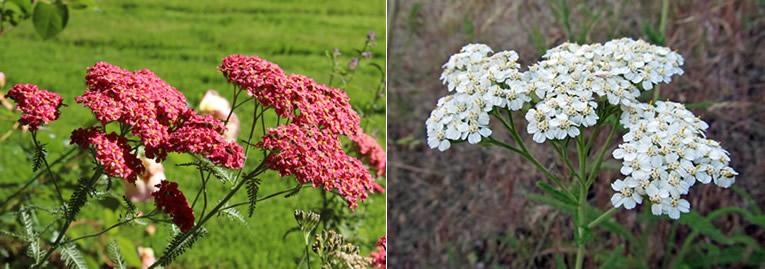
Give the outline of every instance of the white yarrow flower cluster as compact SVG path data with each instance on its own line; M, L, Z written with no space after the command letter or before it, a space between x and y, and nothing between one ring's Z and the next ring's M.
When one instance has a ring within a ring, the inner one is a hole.
M679 218L680 214L690 212L690 203L682 198L696 182L707 183L713 182L717 185L726 188L733 184L738 173L727 165L730 160L728 152L721 148L718 142L705 138L704 132L709 126L690 112L682 104L671 102L657 102L655 106L647 104L638 104L625 108L620 122L630 131L622 137L624 141L613 153L614 158L622 160L621 173L626 176L623 180L617 180L611 185L615 192L611 200L614 207L624 206L627 210L642 202L644 195L651 203L651 210L654 215L661 215L665 214L674 219Z
M443 151L449 148L452 141L466 140L472 144L479 143L483 137L490 136L492 132L489 126L489 112L495 107L505 107L516 110L520 109L524 103L531 99L523 86L518 85L519 72L518 55L512 51L505 51L492 54L492 50L488 46L479 44L471 44L464 47L461 52L453 55L445 65L441 79L453 94L440 99L426 122L429 147Z
M612 189L616 192L611 200L614 207L634 208L647 197L654 215L667 215L674 219L690 210L690 203L682 198L697 181L705 184L712 182L726 188L735 182L736 171L729 166L729 154L715 141L705 138L704 132L708 126L680 104L671 102L643 103L638 100L642 91L652 90L658 83L669 83L674 75L682 75L683 57L665 47L651 45L643 41L624 38L603 43L582 45L565 43L546 52L541 61L529 67L529 71L519 72L518 55L512 51L494 52L487 45L469 44L445 63L441 79L452 94L441 98L426 123L429 146L443 151L449 148L452 141L466 140L473 145L492 134L489 124L490 112L497 107L514 111L525 110L528 132L538 144L547 140L572 138L581 135L581 129L597 124L604 107L618 106L623 112L620 123L629 130L623 137L623 142L613 153L614 158L624 161L620 172L626 177L612 182Z
M684 72L679 68L683 63L682 57L666 48L651 45L643 41L624 38L601 44L581 45L565 43L546 52L542 61L530 67L525 78L535 94L542 100L526 113L528 123L527 132L532 135L535 142L541 143L548 139L560 139L579 136L579 129L592 126L597 123L598 97L604 97L612 105L631 105L639 103L640 89L651 90L655 84L670 82L672 76Z

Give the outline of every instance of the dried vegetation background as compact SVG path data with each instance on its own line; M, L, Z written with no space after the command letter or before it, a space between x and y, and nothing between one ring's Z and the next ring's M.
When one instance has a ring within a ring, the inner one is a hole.
M505 151L459 144L444 153L428 149L425 140L424 123L438 98L448 93L439 80L442 64L465 43L484 42L496 50L516 50L523 66L536 62L545 50L569 39L557 1L392 1L388 2L389 56L388 132L389 136L389 209L388 213L389 263L392 268L430 268L555 267L555 257L563 255L570 265L573 250L569 217L551 208L527 199L525 193L539 193L534 182L543 176L521 159ZM731 153L733 166L741 173L734 189L723 189L712 186L697 186L687 198L702 215L718 207L735 206L756 210L765 206L765 44L765 1L670 1L665 36L666 45L685 56L684 75L661 88L662 98L691 104L697 114L711 125L708 136L720 141ZM569 1L571 35L573 39L588 42L601 42L620 37L649 39L649 30L658 27L661 10L661 1ZM686 226L666 221L637 221L649 209L640 207L636 210L618 212L614 219L642 238L641 242L626 242L620 237L604 232L596 232L597 239L588 244L589 253L602 252L630 244L645 244L645 253L626 253L647 260L651 267L666 267L690 231ZM744 231L765 243L765 231L732 214L714 222L722 232ZM601 174L590 194L590 203L601 209L609 208L611 191L608 183L617 177L617 173L607 171ZM552 148L528 142L540 159L554 167ZM585 262L585 267L593 268L600 264L590 256ZM702 235L695 243L711 242Z

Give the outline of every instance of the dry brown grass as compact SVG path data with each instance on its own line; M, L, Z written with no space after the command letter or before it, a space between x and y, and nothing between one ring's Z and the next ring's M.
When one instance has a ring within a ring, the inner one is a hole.
M448 93L438 80L441 65L464 44L472 42L486 43L496 50L512 49L520 53L522 66L537 61L541 45L551 47L567 40L566 32L557 21L549 3L545 1L389 1L389 160L389 262L391 268L468 267L553 267L555 254L565 253L570 263L571 234L569 217L555 210L527 200L524 193L537 192L534 182L542 176L518 157L497 149L457 145L445 153L429 150L425 144L424 123L439 96ZM696 110L711 126L708 135L719 140L731 152L733 166L741 173L736 186L749 192L759 207L765 206L765 105L765 3L752 1L671 1L666 38L666 44L686 57L685 74L670 85L662 87L662 98L688 103L712 102L708 109ZM660 1L602 1L572 4L571 25L575 32L590 22L593 14L600 14L586 40L600 43L618 37L644 38L642 25L658 25ZM673 225L668 220L655 223L637 222L638 215L646 209L617 213L616 220L638 234L648 234L646 244L650 250L644 256L653 267L664 266L679 246L664 249ZM703 214L721 206L749 206L733 190L704 186L695 188L690 197L692 205ZM611 190L605 184L616 175L602 173L592 193L590 203L606 209ZM724 231L742 229L765 242L765 232L733 216L716 223ZM587 247L593 250L607 250L624 243L618 236L597 232L598 239ZM553 165L552 150L542 145L533 145L532 149L545 163ZM689 233L688 228L678 224L676 241L681 242ZM591 257L586 260L585 267L595 267L598 263Z

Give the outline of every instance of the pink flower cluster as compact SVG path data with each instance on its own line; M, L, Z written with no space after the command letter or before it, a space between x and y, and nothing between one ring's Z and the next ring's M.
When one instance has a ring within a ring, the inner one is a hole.
M366 157L367 161L375 170L377 176L384 176L386 171L386 153L384 149L378 144L375 138L363 132L359 132L358 134L350 137L351 140L355 143L357 152L361 155Z
M215 163L231 168L240 168L245 164L241 146L232 142L226 142L223 133L224 129L221 123L209 117L202 117L186 106L186 100L182 93L162 80L149 70L140 70L132 72L104 62L100 62L88 69L86 80L89 89L81 96L77 97L76 101L91 109L98 120L105 124L112 122L117 122L130 128L131 133L139 138L144 146L145 154L148 158L155 158L160 161L166 158L168 152L191 152L203 155Z
M177 183L165 180L158 184L157 183L158 190L152 194L155 200L157 207L168 214L173 218L173 223L177 225L182 232L186 233L194 226L194 213L184 195L178 188Z
M229 81L246 90L262 104L273 108L280 117L291 119L296 124L307 126L315 126L327 129L336 134L355 135L360 129L360 118L350 104L350 99L345 92L316 82L310 78L302 75L294 74L288 76L275 64L254 56L233 55L225 58L219 68Z
M84 129L80 128L73 131L71 138L71 143L76 144L86 149L90 145L94 145L95 157L103 166L105 174L114 177L120 177L133 184L138 177L144 172L144 167L140 159L134 154L126 138L114 133L105 134L102 130L95 128Z
M346 154L343 150L339 139L328 130L294 124L288 124L269 130L261 142L256 145L261 148L273 151L266 160L270 168L279 171L282 176L294 175L300 183L312 183L314 187L322 186L327 190L336 190L349 203L349 207L354 208L358 205L358 201L362 201L367 198L368 192L377 191L382 191L382 187L374 181L369 173L360 161Z
M17 109L23 112L19 121L23 125L29 126L30 130L34 131L38 129L40 125L47 124L55 120L59 117L60 113L59 109L62 104L62 96L44 89L39 89L37 85L31 84L17 84L11 88L6 97L14 100L17 104Z
M372 258L372 262L371 267L374 268L379 268L383 269L386 268L387 258L386 252L387 250L387 238L388 237L384 236L379 239L377 243L377 247L376 251L375 251L370 254L370 258Z

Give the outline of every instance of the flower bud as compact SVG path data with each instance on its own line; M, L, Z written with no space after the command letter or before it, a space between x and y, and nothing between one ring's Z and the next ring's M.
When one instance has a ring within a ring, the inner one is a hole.
M359 63L359 58L355 57L351 59L351 60L348 64L348 69L353 70L354 70L358 67Z
M6 84L6 77L4 73L2 72L0 72L0 89L4 88L4 87Z

